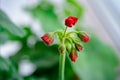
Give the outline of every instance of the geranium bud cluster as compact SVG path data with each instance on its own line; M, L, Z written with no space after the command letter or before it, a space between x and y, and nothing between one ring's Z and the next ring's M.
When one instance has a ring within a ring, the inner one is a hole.
M70 59L72 59L70 60L74 62L76 61L78 57L78 53L76 52L81 52L83 50L83 46L82 43L86 43L89 42L90 38L89 34L85 33L87 32L81 31L71 31L69 32L65 30L62 30L58 31L47 33L40 38L48 45L51 45L52 44L54 40L54 36L57 35L60 42L59 48L58 48L61 55L64 54L68 54ZM66 30L68 26L70 28L71 28L77 23L78 19L78 18L73 16L69 16L69 17L65 19Z

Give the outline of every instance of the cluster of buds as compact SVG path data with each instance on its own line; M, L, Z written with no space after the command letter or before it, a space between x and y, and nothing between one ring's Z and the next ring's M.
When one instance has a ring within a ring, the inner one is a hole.
M61 55L64 54L68 53L69 55L69 59L70 57L71 61L75 62L76 61L78 57L78 53L76 52L81 52L83 50L83 46L82 44L83 42L86 43L90 40L90 37L86 32L82 31L72 31L68 32L67 30L68 26L69 28L73 27L77 22L78 20L79 19L73 16L70 16L66 19L65 20L66 29L64 30L58 31L47 33L40 38L48 45L51 45L53 43L54 39L54 37L55 33L58 37L60 42L60 44L59 48L58 48Z

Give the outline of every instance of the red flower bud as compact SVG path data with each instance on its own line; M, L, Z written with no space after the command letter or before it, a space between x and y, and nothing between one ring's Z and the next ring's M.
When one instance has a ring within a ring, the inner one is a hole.
M90 39L90 37L87 33L83 32L82 33L81 32L79 36L80 38L83 42L88 42Z
M48 33L44 34L41 38L47 45L51 45L54 40L53 35L52 37L50 33Z
M71 61L75 62L76 61L78 56L77 55L76 51L73 50L70 54L69 56L71 60Z
M65 25L69 27L71 27L76 24L76 23L78 20L79 19L73 16L69 16L66 20L65 18Z
M80 44L76 44L76 48L78 51L82 51L83 49L83 48Z

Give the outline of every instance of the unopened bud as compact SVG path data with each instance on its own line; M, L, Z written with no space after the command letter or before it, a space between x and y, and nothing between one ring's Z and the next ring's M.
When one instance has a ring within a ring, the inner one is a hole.
M60 47L58 49L61 54L64 54L66 50L65 51L65 46L64 45L60 45Z
M75 50L72 50L70 54L69 55L69 56L71 60L71 61L76 62L76 61L78 57L78 56Z
M82 45L78 44L75 45L76 48L79 52L83 50L83 49Z
M77 23L78 19L78 18L73 16L69 16L69 17L65 19L65 24L67 27L71 27Z
M90 39L90 37L86 32L82 32L78 34L78 35L82 41L87 43Z
M72 44L68 41L65 42L65 43L67 51L69 52L67 53L70 53L72 49Z
M54 36L50 33L48 33L44 34L41 38L47 45L51 45L52 44L54 40Z

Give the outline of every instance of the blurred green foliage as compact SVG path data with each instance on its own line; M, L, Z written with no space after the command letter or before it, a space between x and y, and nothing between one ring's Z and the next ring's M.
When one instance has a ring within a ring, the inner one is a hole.
M8 16L1 10L0 11L0 27L4 28L6 30L7 30L14 35L21 37L23 37L25 35L24 31L20 28L19 28L9 20ZM2 28L0 28L0 29L1 29Z
M82 52L84 53L79 53L79 57L77 62L73 64L72 64L76 73L80 75L79 77L80 77L84 80L116 80L116 72L115 72L117 64L118 64L118 61L116 57L115 53L112 48L108 45L102 42L96 37L93 35L91 38L90 42L87 45L83 46L85 47L85 51Z
M23 30L19 28L11 22L7 16L3 11L0 11L0 44L2 44L8 41L9 40L14 41L18 41L20 42L22 46L20 50L14 55L11 56L7 59L0 57L0 80L58 80L58 63L59 57L58 46L59 45L55 44L51 46L47 46L41 41L40 41L39 37L34 34L31 29L30 26L24 26ZM115 70L117 66L118 62L117 58L113 49L107 44L99 40L97 36L92 34L91 35L91 39L89 43L84 46L85 48L83 52L79 53L79 57L76 63L71 63L67 55L65 69L65 80L115 80L116 78L116 74ZM63 26L62 22L59 21L60 16L63 21L66 16L73 15L79 17L82 21L83 11L84 13L83 8L77 1L78 0L65 0L61 8L62 10L59 15L54 12L57 7L48 1L47 0L43 0L35 6L31 8L26 8L27 12L31 13L32 16L41 23L41 26L45 33L46 32L54 31L59 29L63 29L64 26ZM18 71L20 62L26 60L28 60L36 66L36 70L30 75L25 77L20 75ZM36 41L35 44L28 44L28 40L31 36ZM80 25L80 23L77 24Z
M42 27L44 31L48 32L57 30L62 28L62 26L61 24L58 20L58 16L55 14L54 10L54 6L48 2L44 1L40 3L39 4L32 8L29 8L27 9L34 17L35 18L40 22L43 27Z
M9 59L5 59L1 57L0 58L0 80L17 80L15 79L20 80L22 80L22 76L21 78L20 76L12 63Z

